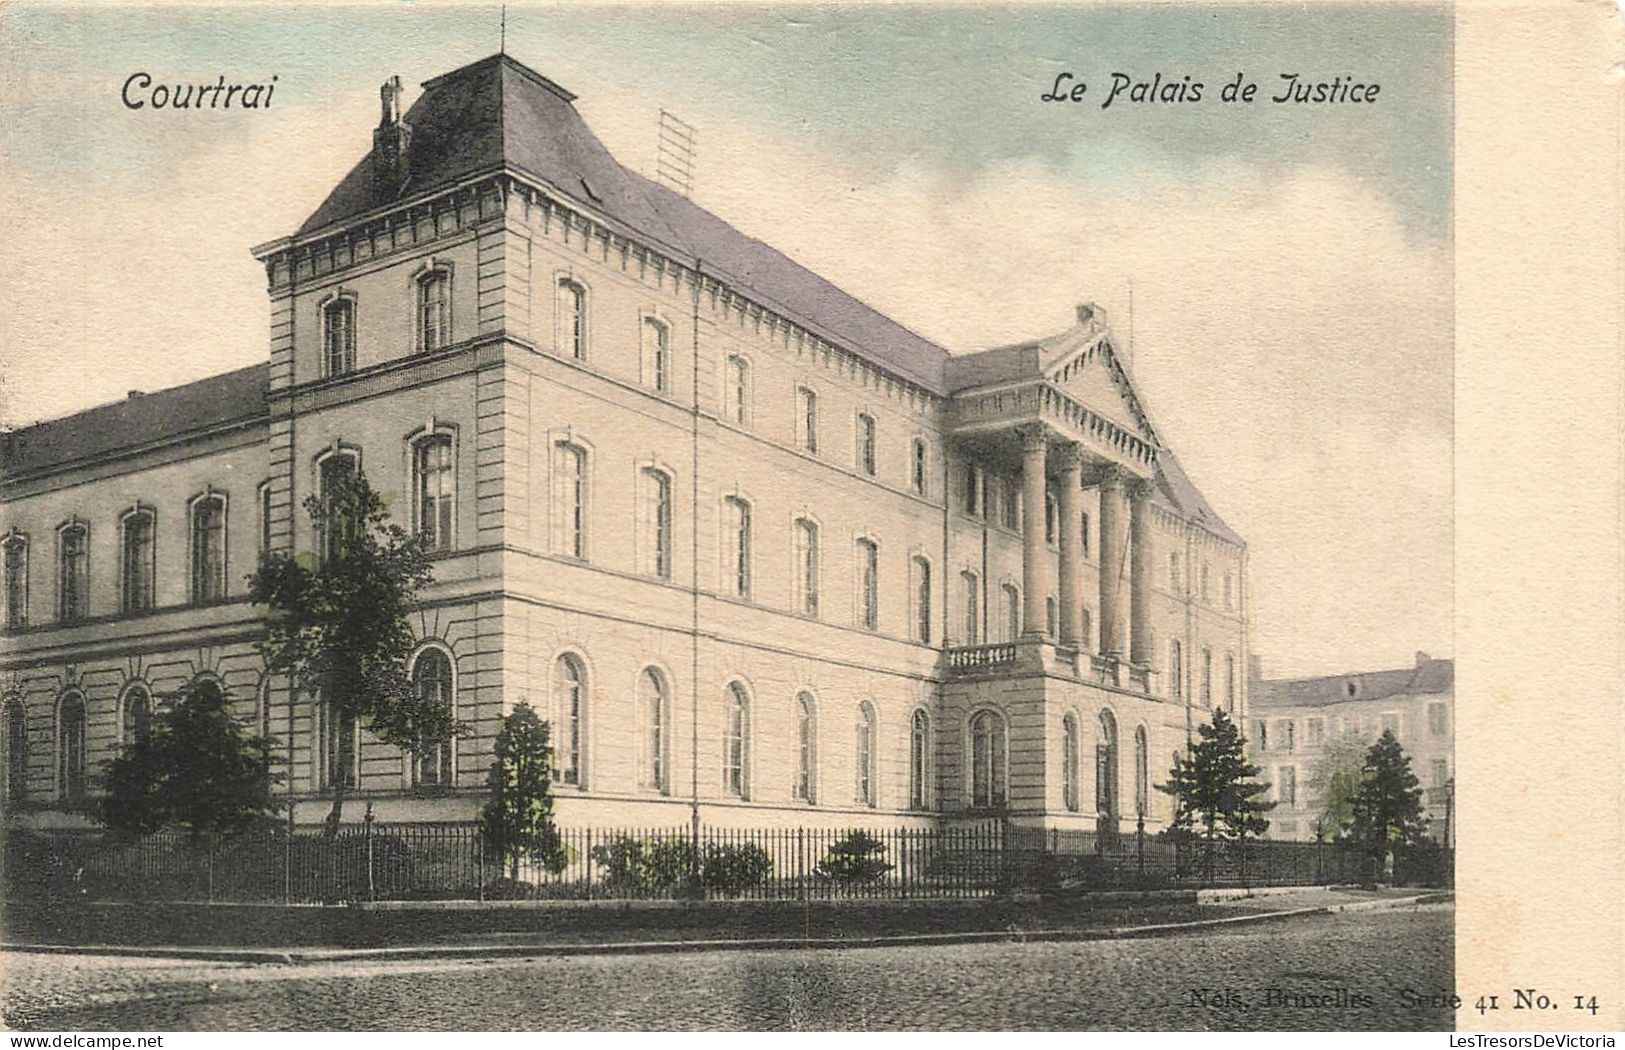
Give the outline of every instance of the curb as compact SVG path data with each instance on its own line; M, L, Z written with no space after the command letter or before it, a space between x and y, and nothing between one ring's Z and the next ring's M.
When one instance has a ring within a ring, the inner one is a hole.
M1066 928L1025 931L1012 930L866 936L842 938L775 938L585 943L572 945L536 944L423 946L356 949L223 949L129 946L80 946L0 943L0 952L144 957L200 961L298 965L344 962L525 958L659 954L679 952L865 948L927 946L1005 942L1047 943L1148 938L1211 929L1220 929L1309 916L1396 909L1454 900L1453 891L1407 897L1324 905L1212 919L1130 927Z

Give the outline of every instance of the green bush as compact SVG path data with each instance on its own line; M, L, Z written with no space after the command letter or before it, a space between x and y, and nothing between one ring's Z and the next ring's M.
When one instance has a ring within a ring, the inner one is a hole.
M665 896L688 885L691 871L696 868L698 855L692 842L684 837L672 836L650 839L639 839L619 834L608 843L592 847L591 860L604 870L603 885L612 895L633 896Z
M702 870L702 883L708 890L727 895L737 895L766 884L773 872L773 861L767 852L759 845L747 843L734 845L709 845L706 850Z
M879 879L892 869L893 865L881 858L887 849L886 845L866 832L854 829L830 847L824 858L816 865L814 872L819 877L844 883L872 882Z

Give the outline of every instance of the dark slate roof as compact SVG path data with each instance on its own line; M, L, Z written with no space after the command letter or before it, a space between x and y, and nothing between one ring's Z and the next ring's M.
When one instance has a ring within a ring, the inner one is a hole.
M1355 703L1383 699L1394 696L1445 693L1453 689L1453 659L1431 659L1424 653L1418 653L1416 666L1408 668L1299 679L1266 679L1253 684L1250 703L1255 707L1325 706L1345 702ZM1350 696L1347 687L1350 682L1356 683L1355 695Z
M76 414L0 434L0 477L10 477L110 453L183 437L239 421L245 422L267 414L268 365L262 363L175 387L92 408Z
M510 168L535 177L583 207L605 216L615 225L720 278L751 297L827 339L872 359L876 365L938 394L944 394L947 351L883 315L765 243L745 235L681 195L626 168L613 157L571 104L575 96L512 58L498 54L424 83L422 93L403 118L411 127L407 180L396 194L380 194L374 189L367 157L357 164L295 234L309 235L396 200L453 184L478 173Z
M1162 447L1157 454L1156 488L1152 500L1220 538L1239 545L1244 545L1244 540L1230 528L1196 487L1170 450Z

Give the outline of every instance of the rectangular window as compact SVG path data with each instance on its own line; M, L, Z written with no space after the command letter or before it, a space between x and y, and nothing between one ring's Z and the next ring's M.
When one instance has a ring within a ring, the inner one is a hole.
M1430 735L1444 735L1448 730L1448 719L1446 705L1441 702L1429 702L1427 709L1427 715Z
M268 480L259 487L258 496L260 519L260 552L262 556L270 553L273 544L272 525L272 489L271 484Z
M1287 720L1282 723L1280 741L1285 750L1289 752L1295 750L1295 722L1291 720Z
M727 501L729 532L731 536L729 573L732 581L732 592L735 597L749 599L751 591L751 507L741 499L730 497Z
M670 579L672 572L672 498L670 477L664 471L649 469L644 472L646 489L646 520L649 531L649 552L648 571L659 578Z
M1177 552L1170 552L1168 573L1169 589L1176 594L1180 593L1180 571L1179 556Z
M1210 597L1209 578L1210 574L1208 565L1205 562L1200 569L1200 599L1205 604L1210 603Z
M659 392L669 392L671 388L670 374L671 364L668 329L665 325L651 318L646 318L644 322L645 339L648 345L647 352L649 356L649 373L651 385Z
M59 588L60 620L65 623L75 623L89 616L88 538L88 528L82 525L71 525L60 532L60 564Z
M193 562L193 600L200 603L218 600L225 596L226 582L225 549L225 502L220 499L211 497L197 501L193 508L192 552Z
M1001 507L1004 527L1013 531L1019 529L1019 502L1018 487L1014 481L1006 479L1001 486L1002 503Z
M966 463L963 468L962 488L963 510L968 515L977 516L980 508L980 477L978 469L974 464Z
M352 299L339 299L328 304L324 310L324 375L329 376L343 375L355 369L355 305Z
M815 392L802 386L798 391L798 415L799 443L804 450L815 455L818 451L818 398Z
M1307 719L1306 728L1306 744L1310 747L1317 747L1323 743L1324 737L1324 723L1322 719L1316 718Z
M1224 606L1227 610L1233 608L1233 584L1232 575L1227 572L1223 578L1223 596Z
M867 414L859 414L857 418L857 431L856 438L858 467L865 474L872 477L877 474L876 449L876 423L873 417Z
M1285 766L1278 769L1277 797L1279 802L1288 807L1296 806L1296 768L1292 766Z
M926 448L924 442L919 439L915 439L912 443L912 472L911 476L913 491L918 495L924 496L927 490L926 455Z
M134 513L124 518L122 609L126 612L138 612L152 608L154 601L154 519L150 513Z
M583 560L586 556L586 536L587 462L586 451L574 445L560 442L555 448L555 491L558 520L559 553Z
M1430 766L1431 788L1443 788L1449 783L1449 773L1448 760L1443 758L1431 759Z
M1182 646L1179 640L1170 640L1170 652L1168 669L1170 693L1176 699L1183 698L1183 675Z
M419 282L420 342L423 352L432 352L450 344L450 330L449 275L443 271L435 271L424 275Z
M875 630L878 626L878 549L876 544L868 540L859 540L858 545L858 557L860 569L860 625L866 629Z
M561 340L575 360L585 360L587 355L587 337L586 292L584 287L566 278L559 285Z
M819 566L818 527L812 522L804 519L796 523L796 558L798 601L799 611L806 616L817 617L819 610Z
M978 644L980 594L978 577L974 573L966 572L962 574L965 600L965 616L964 625L965 631L964 644L969 645Z
M1090 518L1088 512L1082 512L1080 526L1080 540L1082 556L1087 560L1090 556Z
M1225 687L1226 711L1235 711L1237 682L1236 675L1235 655L1227 653L1225 659Z
M749 424L749 364L740 356L730 356L728 360L728 416L736 425L744 426Z
M454 480L451 437L439 435L419 441L414 450L414 466L418 516L417 527L427 549L435 552L451 549Z
M335 454L323 460L320 467L320 501L324 508L331 508L338 489L354 477L356 466L354 458L344 454ZM342 543L347 536L348 524L340 515L324 511L326 515L325 526L318 538L321 560L326 561L338 555Z
M1211 649L1204 647L1202 651L1202 657L1201 700L1204 705L1211 707L1213 700L1212 677L1213 665Z
M27 626L27 558L28 552L26 540L19 536L14 536L4 544L4 564L7 629L18 630Z
M923 644L930 644L932 636L931 623L931 575L930 564L922 558L914 559L916 597L915 602L916 640Z
M1257 747L1260 752L1269 750L1268 724L1261 720L1255 723L1255 734Z

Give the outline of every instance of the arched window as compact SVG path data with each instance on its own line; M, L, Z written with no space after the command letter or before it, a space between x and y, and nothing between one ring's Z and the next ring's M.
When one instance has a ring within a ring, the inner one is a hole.
M1021 603L1019 591L1014 584L1004 583L1001 588L1004 601L1004 642L1016 642L1020 637L1022 628L1021 619Z
M1096 751L1096 789L1097 811L1101 816L1114 817L1120 812L1117 793L1118 779L1118 749L1116 720L1109 710L1101 710L1099 718L1099 740Z
M431 270L418 279L418 317L419 349L423 352L432 352L451 344L451 323L450 274L444 270Z
M928 489L928 475L927 452L925 442L919 438L913 438L911 446L911 484L915 495L926 496Z
M323 308L323 377L331 377L347 374L355 369L356 323L355 299L340 296L330 302Z
M337 511L336 503L340 490L353 481L359 472L355 453L341 449L320 459L319 474L319 500L323 508L324 524L318 537L320 556L324 562L339 556L350 534L352 523L342 514Z
M153 512L144 508L128 512L121 518L121 609L128 614L152 609L154 603L155 549L155 529Z
M89 563L88 526L80 522L72 522L59 530L59 620L66 624L76 623L89 615Z
M586 451L578 445L565 442L555 444L554 482L557 520L558 551L570 557L585 559L588 551L587 514L588 486L588 464Z
M819 581L820 573L819 530L817 524L809 519L802 518L795 522L795 587L797 612L815 619L819 613Z
M666 790L665 735L666 687L663 676L655 668L647 668L640 674L638 686L638 704L641 745L639 785L644 789L658 791Z
M671 476L662 470L652 467L642 470L641 480L643 485L642 510L643 526L646 538L645 542L644 571L661 579L670 579L672 574L672 519L673 513Z
M868 701L863 701L858 704L855 726L854 754L855 758L855 800L858 804L874 807L877 803L876 757L875 752L876 722L874 709Z
M964 595L964 645L978 645L979 633L979 612L981 599L979 579L976 573L967 570L960 573Z
M413 666L413 683L419 699L425 708L441 708L450 715L454 712L452 665L446 654L438 648L426 648L419 653ZM451 786L455 783L453 740L449 734L439 741L426 741L413 759L413 782L421 786Z
M737 355L731 355L727 361L725 380L725 404L726 418L740 426L748 426L750 421L750 367L747 360Z
M873 416L866 413L859 413L857 417L856 440L857 466L865 474L872 477L877 473L876 438L876 422Z
M752 525L750 505L740 497L730 496L725 499L725 512L728 541L724 577L734 597L750 599L752 587Z
M797 387L798 413L797 422L799 443L805 451L816 454L819 448L818 437L818 397L815 391L805 387Z
M796 772L792 790L792 798L811 803L816 799L817 734L815 702L810 693L802 692L796 696L795 709L797 736Z
M86 709L82 695L71 691L60 700L58 718L58 778L60 799L71 802L84 800L87 790Z
M587 680L585 670L578 658L569 653L558 657L554 677L554 700L560 729L554 741L559 782L581 786L583 782L583 732L587 691Z
M974 808L992 808L1004 805L1007 797L1006 770L1006 744L1004 721L997 713L984 710L973 716L970 726L971 746L971 801Z
M577 360L587 360L587 316L586 289L580 284L567 278L559 282L559 308L560 328L559 337L562 350Z
M728 795L743 798L747 793L749 697L742 683L734 682L727 687L725 699L725 730L723 748L723 789Z
M452 549L455 478L453 462L453 440L449 433L433 433L418 439L412 446L413 495L415 504L414 517L418 534L428 551L442 551Z
M932 588L931 567L929 561L922 556L915 556L911 561L914 596L913 606L914 634L915 640L922 644L929 645L932 640Z
M878 546L874 541L865 538L857 540L857 559L859 575L859 623L864 629L873 630L878 629Z
M26 537L19 533L12 533L3 543L5 622L8 630L20 630L28 625L28 542Z
M668 327L657 319L646 317L643 321L643 330L645 361L645 374L647 383L659 392L665 393L671 391L671 356Z
M1079 791L1079 731L1077 719L1074 715L1068 714L1063 718L1062 747L1062 786L1063 804L1068 811L1076 812L1080 808Z
M226 596L226 504L224 498L216 495L206 495L193 501L191 513L192 594L194 603L202 603L218 600Z
M353 715L344 716L336 703L324 694L322 698L322 719L324 742L323 783L325 787L357 787L359 783L360 753L359 719Z
M1149 815L1149 761L1147 732L1145 726L1138 726L1135 733L1135 805L1137 817L1143 818Z
M25 709L21 701L12 698L4 706L5 721L4 742L6 750L6 801L14 803L26 798L27 780L28 744Z
M928 808L929 736L929 718L923 710L916 710L911 717L910 742L910 807L921 811Z
M127 689L122 698L121 725L121 742L126 745L132 745L146 738L149 732L152 712L150 695L144 687L137 685Z

